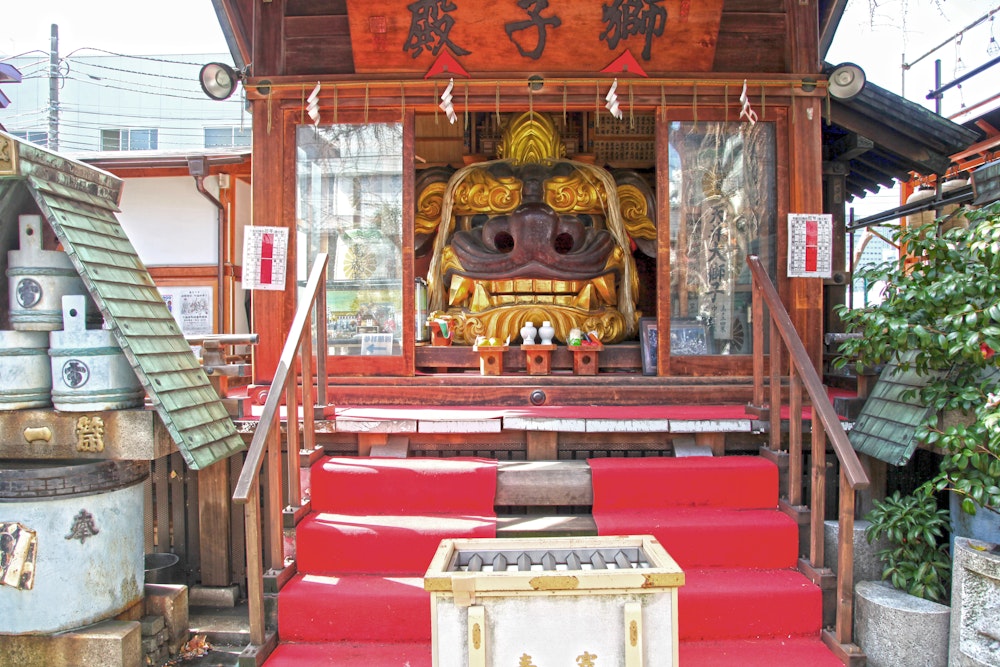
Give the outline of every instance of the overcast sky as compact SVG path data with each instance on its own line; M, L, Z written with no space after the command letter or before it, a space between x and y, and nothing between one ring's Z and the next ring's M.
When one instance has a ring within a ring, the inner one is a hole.
M149 0L0 0L0 58L32 51L49 52L51 24L59 25L59 51L62 57L83 48L82 55L95 53L86 48L97 48L128 55L152 55L206 53L229 53L211 0L174 0L154 3ZM1000 0L850 0L827 60L834 64L851 60L862 67L871 81L893 92L902 93L902 55L910 63L1000 6ZM934 86L934 59L942 59L942 81L949 82L964 71L971 70L1000 55L989 52L990 38L1000 31L989 19L926 58L907 71L905 96L917 102ZM946 116L960 109L963 100L969 106L1000 90L1000 65L946 95L943 112ZM550 6L555 7L562 0L551 0Z
M17 55L34 50L49 51L51 24L58 25L60 54L64 56L78 49L97 48L128 55L148 55L210 53L229 53L211 0L171 0L167 2L153 2L149 0L0 0L0 57ZM95 53L84 51L83 55Z
M941 81L946 83L1000 56L1000 45L990 39L1000 40L1000 26L993 26L997 21L986 20L973 27L968 27L1000 6L999 0L850 0L827 58L832 65L847 61L855 62L865 70L868 79L883 88L933 107L924 97L935 85L935 60L941 59ZM960 89L955 88L945 93L942 109L944 116L960 111L963 101L970 106L1000 92L1000 66L994 66L985 73L971 77ZM914 65L905 72L905 92L903 88L903 55L907 63ZM961 39L949 40L960 32L964 33ZM947 41L946 45L926 55Z

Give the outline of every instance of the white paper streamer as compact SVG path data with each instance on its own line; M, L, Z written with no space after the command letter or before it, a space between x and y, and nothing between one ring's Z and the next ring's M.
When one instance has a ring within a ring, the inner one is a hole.
M450 79L448 85L441 96L441 102L438 107L445 113L450 123L453 124L457 121L457 115L454 109L452 99L453 99L452 92L454 85L454 79Z
M318 98L321 89L321 85L318 81L313 90L308 97L306 108L307 114L313 122L314 126L318 126L320 122L320 116Z
M744 80L742 91L739 98L742 104L740 115L740 119L745 118L752 126L758 121L758 115L751 107L747 93L747 81Z
M619 120L623 118L623 113L620 108L618 98L616 92L618 84L617 78L615 78L606 96L606 106L612 116Z

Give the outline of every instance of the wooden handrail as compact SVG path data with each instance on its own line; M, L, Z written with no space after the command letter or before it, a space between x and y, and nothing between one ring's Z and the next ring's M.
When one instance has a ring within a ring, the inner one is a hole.
M806 390L812 410L810 496L809 570L822 580L827 571L824 566L824 541L827 440L831 444L839 462L838 555L838 571L836 577L836 625L834 634L824 630L823 639L846 664L853 664L860 654L852 643L853 623L853 588L855 492L869 487L869 479L831 404L825 387L796 330L786 309L758 257L750 255L746 260L752 276L753 296L752 306L754 341L754 402L759 409L765 403L764 380L764 305L768 312L770 339L769 402L770 450L780 450L781 380L783 349L788 353L789 440L787 502L793 508L801 503L803 475L802 426L802 388Z
M304 448L311 450L315 442L312 359L321 355L325 370L326 347L326 278L328 254L319 252L300 300L233 495L233 501L244 506L246 539L248 604L251 646L262 647L266 640L264 597L264 554L268 556L268 570L280 569L283 564L282 513L282 496L286 497L288 507L296 509L300 502L298 459L300 447L298 434L299 416L296 375L296 358L300 360L302 372L303 431L302 436ZM281 452L280 409L283 398L287 414L288 450L287 481L282 474ZM263 523L260 505L260 472L266 460L268 485L266 490ZM314 308L317 314L316 342L318 350L314 355L311 312ZM325 402L325 391L320 393Z
M826 390L774 286L757 256L751 255L746 259L754 281L769 310L771 318L789 353L790 361L795 367L812 404L814 412L819 418L830 437L831 443L846 474L851 488L857 490L866 489L869 484L868 477L831 404Z
M314 304L320 288L325 286L325 279L328 257L327 253L319 253L308 281L280 357L262 412L257 429L252 440L232 499L239 504L246 504L249 500L251 488L255 483L259 473L264 454L267 431L270 424L279 414L282 392L289 378L294 378L294 360L306 331L306 325L310 320L310 311Z

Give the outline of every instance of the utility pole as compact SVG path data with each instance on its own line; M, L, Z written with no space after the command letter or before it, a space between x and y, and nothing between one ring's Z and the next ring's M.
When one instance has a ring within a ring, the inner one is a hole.
M49 120L47 146L51 151L58 151L59 147L59 72L58 39L58 24L51 24L50 51L49 99Z

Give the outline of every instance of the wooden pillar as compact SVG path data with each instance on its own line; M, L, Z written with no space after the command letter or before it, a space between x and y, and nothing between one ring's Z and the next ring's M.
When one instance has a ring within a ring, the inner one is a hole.
M526 456L527 460L558 460L558 432L550 431L526 431Z
M223 460L197 471L197 502L200 555L201 586L227 586L234 582L231 573L231 495L229 461ZM209 379L212 386L221 397L225 378L214 373ZM215 349L217 353L219 344L215 343Z
M789 117L789 213L823 213L822 166L822 97L793 96ZM791 318L818 372L822 371L823 333L823 280L818 278L797 278L791 280L788 310ZM818 13L815 0L786 0L791 71L804 77L817 77L820 70L818 54Z
M836 305L846 305L848 301L848 292L851 288L848 272L850 268L847 261L846 215L845 210L847 162L839 160L824 165L823 172L824 198L824 210L832 215L833 223L833 237L832 241L833 260L832 264L833 278L824 282L824 331L833 332L843 332L844 326L836 311Z
M672 225L679 225L683 230L683 220L671 220L669 196L670 189L669 174L669 119L665 110L659 107L656 112L656 128L655 143L656 157L657 213L658 217L657 234L657 282L656 289L658 346L657 363L657 376L667 376L671 375L670 362L671 351L669 331L671 308L671 244L670 237ZM682 277L677 283L683 286L686 282L686 278ZM682 288L679 292L680 298L684 298L686 291ZM686 310L682 307L681 314L686 314ZM679 247L683 247L683 243L679 242Z
M230 579L230 506L229 461L222 460L198 471L199 519L199 528L201 549L201 585L206 586L227 586L232 583Z
M254 350L254 384L268 384L273 378L285 337L294 316L296 287L295 275L294 176L293 146L287 146L288 137L294 137L293 128L285 128L281 103L265 98L253 99L254 137L252 151L252 177L253 225L289 227L289 246L286 264L285 289L281 291L257 290L252 293L252 330L259 333L260 339ZM285 0L269 2L253 2L254 29L252 69L253 79L260 83L255 92L265 95L269 92L261 78L284 75L283 34Z

